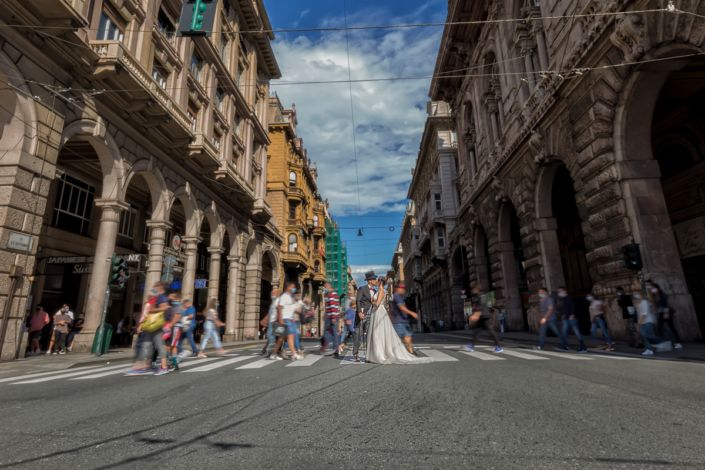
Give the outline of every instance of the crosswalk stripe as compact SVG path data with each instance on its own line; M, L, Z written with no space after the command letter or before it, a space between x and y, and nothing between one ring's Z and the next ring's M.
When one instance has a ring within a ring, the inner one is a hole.
M223 360L210 364L203 366L193 368L186 371L185 372L189 373L204 372L213 370L229 365L252 359L252 356L239 356L229 359ZM210 359L205 359L198 361L201 363Z
M639 359L635 357L627 357L615 355L596 353L598 354L589 354L590 357L602 358L606 359L619 360L627 360L629 361Z
M18 380L28 379L53 375L63 374L67 372L74 372L80 370L90 372L88 371L98 369L104 366L89 366L77 368L68 369L31 374L17 376L0 379L0 383L11 382Z
M286 367L307 367L313 365L325 356L319 355L312 355L314 354L306 356L303 360L297 360L287 365Z
M502 354L527 360L548 360L548 358L524 353L512 350L504 349L503 353Z
M575 354L571 353L563 353L547 351L539 350L534 350L533 353L543 355L554 357L558 357L570 360L593 360L592 358L584 355Z
M260 359L260 360L241 366L236 368L236 370L251 369L257 369L265 367L279 361L268 359Z
M426 349L421 351L425 355L432 358L434 362L457 362L458 360L457 358L450 356L450 355L440 351L430 349Z
M487 361L495 361L506 360L506 359L497 355L479 352L458 351L461 353L480 360Z
M132 367L128 367L122 370L104 372L68 379L74 381L95 379L113 375L122 374L127 373ZM198 361L194 360L190 360L189 362L181 363L179 365L180 369L191 367L200 364L220 359L216 357L215 358L199 359Z
M13 385L26 384L40 383L73 377L82 375L92 372L90 371L83 370L74 372L62 374L57 376L46 377L38 378L30 380L25 380L13 383ZM126 366L122 364L120 365L103 368L104 371L122 369Z

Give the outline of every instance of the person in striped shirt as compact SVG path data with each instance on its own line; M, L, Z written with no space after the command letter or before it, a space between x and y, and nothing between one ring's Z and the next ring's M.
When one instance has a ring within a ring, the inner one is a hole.
M338 323L340 319L340 299L338 294L333 288L330 282L325 282L323 291L325 306L325 315L324 338L323 344L319 353L324 354L327 349L328 345L332 343L334 348L334 356L339 357L339 348Z

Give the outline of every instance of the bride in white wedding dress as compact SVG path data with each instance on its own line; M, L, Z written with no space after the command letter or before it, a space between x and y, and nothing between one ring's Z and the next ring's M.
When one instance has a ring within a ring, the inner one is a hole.
M418 357L408 352L405 346L394 328L387 309L387 301L383 283L380 281L380 287L377 295L376 304L376 309L372 316L371 323L368 328L368 341L366 358L367 362L379 364L419 364L432 362L432 358L428 357Z

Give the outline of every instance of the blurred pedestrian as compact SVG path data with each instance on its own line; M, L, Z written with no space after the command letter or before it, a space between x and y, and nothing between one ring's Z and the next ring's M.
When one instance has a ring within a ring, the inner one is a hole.
M57 349L59 354L66 354L66 341L69 331L69 326L71 322L71 318L67 313L66 309L61 308L55 315L53 320L54 322L54 337L52 350L48 352L52 354L57 354Z
M179 342L177 350L178 354L182 357L186 357L188 356L195 357L198 355L199 351L195 341L194 334L197 324L196 319L196 311L191 299L184 299L182 302L182 315L181 320L182 336ZM185 352L183 348L184 338L188 341L191 350L190 354Z
M481 331L484 330L490 333L494 341L494 353L501 353L504 351L497 331L497 326L498 322L496 310L482 302L482 294L480 288L473 288L471 300L472 304L472 313L467 317L469 327L472 332L471 341L463 348L468 352L474 352L475 350L477 339Z
M159 282L151 289L149 298L145 303L137 329L138 339L135 346L135 354L136 360L133 366L126 375L132 376L137 375L152 374L160 376L168 373L167 354L163 336L163 328L166 322L166 314L170 307L170 300L166 293L166 283ZM159 367L155 372L152 368L153 356L156 351Z
M655 303L658 316L657 331L660 336L672 342L674 349L680 350L683 348L677 331L675 327L674 316L675 311L670 307L667 294L661 288L657 283L650 282L650 291L653 297Z
M41 354L40 342L42 331L50 322L49 314L44 310L42 306L37 306L30 318L29 325L29 356Z
M625 294L624 290L621 286L616 288L617 298L617 302L622 312L622 317L626 324L627 333L629 346L634 348L639 347L639 339L637 331L638 318L636 310L631 296Z
M590 303L589 308L591 323L591 336L594 341L597 341L597 333L598 329L601 330L603 338L605 341L603 348L608 351L614 351L614 343L608 329L605 316L605 310L604 301L600 299L594 294L589 294L585 299Z
M330 282L325 282L323 290L325 309L324 340L320 352L322 355L326 352L328 345L332 345L336 357L339 356L339 342L340 338L338 334L338 325L340 318L340 299L338 294Z
M579 342L578 351L579 353L587 352L579 326L578 320L576 314L575 304L573 300L569 295L565 287L558 287L558 296L556 306L558 313L562 319L562 334L566 343L565 351L570 349L567 344L568 337L571 331L574 333Z
M344 353L348 336L354 336L355 329L356 311L356 304L354 300L350 302L348 307L345 312L344 317L342 328L342 332L340 336L339 343L338 354L341 355Z
M276 342L276 338L274 333L277 317L277 310L279 303L279 297L282 292L278 289L272 289L271 302L268 313L264 320L266 320L266 342L262 350L261 354L267 356L269 355L269 348L274 346Z
M294 321L296 304L294 297L297 291L296 284L290 282L286 286L285 292L280 297L277 309L277 324L275 328L275 333L278 337L275 349L269 359L283 359L282 348L285 339L291 352L291 360L299 360L305 358L298 353L295 347L296 326Z
M638 317L638 322L641 336L644 342L645 348L642 354L644 356L653 356L655 348L660 351L664 350L664 346L668 346L668 350L670 350L670 343L664 341L657 336L656 329L657 318L654 312L652 303L646 298L645 298L640 290L635 290L632 295L633 303L636 309Z
M204 332L200 347L200 351L197 357L199 358L203 358L207 357L205 351L208 341L212 339L218 355L224 355L225 353L219 335L219 328L224 324L218 317L218 313L216 309L217 301L215 298L211 298L208 303L206 308L205 315Z
M568 347L566 340L558 328L555 300L549 294L547 289L543 287L538 290L539 302L540 323L539 332L539 344L534 348L537 350L543 350L545 346L545 341L547 330L550 328L560 341L560 349L566 350Z

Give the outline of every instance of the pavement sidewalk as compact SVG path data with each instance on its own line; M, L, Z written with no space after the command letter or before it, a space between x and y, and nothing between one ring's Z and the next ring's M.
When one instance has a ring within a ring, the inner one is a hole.
M62 355L39 355L0 363L0 378L17 375L65 370L80 367L98 366L124 362L129 363L133 358L133 348L120 348L118 349L110 349L105 355L97 356L89 352L69 353ZM262 347L265 342L261 340L248 341L228 342L223 343L224 348L228 350L235 350Z
M692 361L701 361L705 362L705 343L701 342L683 342L683 350L679 352L657 353L657 356L661 358L669 358ZM515 343L521 346L534 347L538 342L538 334L526 332L507 332L501 335L504 341L511 343ZM455 330L451 331L431 333L426 335L426 339L435 336L469 340L471 333L469 330ZM622 341L617 341L614 352L609 354L615 354L629 356L641 355L643 348L634 348ZM548 336L546 339L546 349L552 349L559 345L559 340L554 336ZM591 351L602 351L598 348L590 347L595 345L589 336L583 337ZM572 334L568 339L570 347L577 347L577 339ZM490 338L489 334L482 333L479 337L486 340Z

